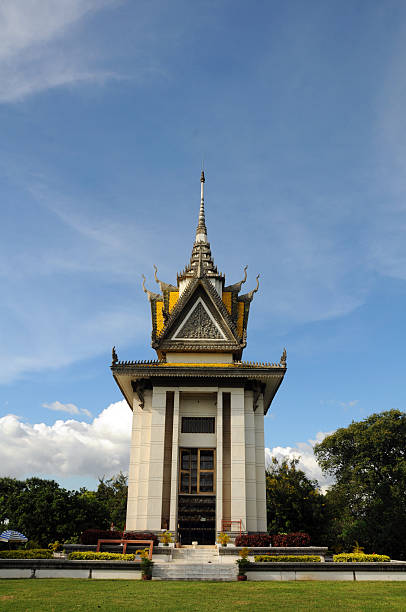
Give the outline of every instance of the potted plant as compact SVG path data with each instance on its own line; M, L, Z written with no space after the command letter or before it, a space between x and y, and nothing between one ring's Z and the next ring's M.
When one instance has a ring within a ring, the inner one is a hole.
M172 534L171 532L166 530L166 531L163 532L160 537L161 539L161 543L165 546L167 547L171 542L172 544Z
M141 580L152 580L152 568L154 564L152 560L149 559L149 550L150 549L146 548L141 551L140 555L141 559Z
M63 556L63 545L58 541L56 541L52 543L49 543L48 547L52 552L54 557L59 557Z
M240 557L236 562L238 566L238 571L237 580L240 581L246 581L247 579L246 572L245 574L247 567L251 564L248 560L249 550L248 548L242 548L239 552L239 557Z
M222 546L226 546L230 540L230 536L226 533L225 532L221 532L218 536L217 541Z

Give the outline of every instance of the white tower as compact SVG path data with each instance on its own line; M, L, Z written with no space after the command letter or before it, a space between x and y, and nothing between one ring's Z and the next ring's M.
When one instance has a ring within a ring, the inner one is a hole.
M241 361L242 352L246 345L246 332L251 301L259 286L245 294L239 294L246 279L246 267L243 280L233 285L225 286L225 277L215 267L207 237L204 204L204 172L201 174L201 199L196 236L189 264L177 278L177 287L160 281L155 266L155 279L160 289L160 293L152 293L143 286L151 305L152 321L152 346L157 351L158 361L119 362L114 348L111 370L116 381L133 412L133 417L126 529L158 531L169 528L184 545L196 540L201 544L215 543L216 533L225 529L235 531L241 527L243 532L265 532L267 528L266 515L264 443L264 417L286 373L286 350L282 355L280 362L272 364L248 363Z

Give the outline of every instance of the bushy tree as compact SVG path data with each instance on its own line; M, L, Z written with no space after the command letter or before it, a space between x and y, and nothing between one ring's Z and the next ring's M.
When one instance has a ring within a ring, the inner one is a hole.
M104 477L99 479L99 484L95 495L98 502L104 505L111 521L117 529L123 530L125 527L127 500L128 487L127 482L127 476L121 472L106 481Z
M267 513L268 532L272 533L295 532L302 531L310 534L316 545L321 543L324 526L324 496L319 492L317 482L309 479L302 470L297 469L299 459L285 460L278 462L276 458L272 458L272 463L267 467L266 474Z
M89 496L85 490L77 491L69 491L60 487L57 482L38 478L31 478L24 481L8 478L0 478L0 519L3 524L5 518L9 518L9 528L19 530L31 540L35 540L43 546L47 546L49 542L57 540L62 541L80 533L84 530L93 527L107 528L109 524L109 516L106 507L98 501L94 494Z
M331 488L327 495L331 514L330 531L337 545L348 551L357 541L369 552L388 554L393 558L406 559L406 414L397 410L392 410L370 416L361 422L353 422L346 428L339 429L315 447L315 454L323 470L335 476L336 482Z

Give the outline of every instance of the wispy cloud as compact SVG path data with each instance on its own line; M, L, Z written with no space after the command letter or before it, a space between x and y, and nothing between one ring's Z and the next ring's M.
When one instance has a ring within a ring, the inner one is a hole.
M58 401L55 401L51 403L43 403L42 406L50 410L55 411L65 412L72 415L78 415L82 414L88 417L92 416L90 411L86 409L79 409L75 404L69 403L64 404Z
M74 39L75 29L85 17L106 7L116 5L118 0L27 0L23 3L12 0L3 0L0 7L0 102L12 102L42 90L83 81L103 82L117 75L99 69L90 59L82 46Z

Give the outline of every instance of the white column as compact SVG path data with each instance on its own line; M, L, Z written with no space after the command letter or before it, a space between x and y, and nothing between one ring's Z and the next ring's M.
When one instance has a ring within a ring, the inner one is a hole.
M246 490L245 467L245 436L244 391L243 387L231 390L231 520L242 520L242 530L246 530Z
M173 431L172 442L172 458L171 481L171 492L170 515L170 524L169 528L173 533L177 531L177 511L178 489L178 468L179 446L179 390L177 389L174 393Z
M152 391L144 391L144 407L139 411L140 421L139 442L137 451L136 451L134 460L138 466L138 486L136 504L136 512L132 521L127 524L127 529L146 530L148 494L149 464L151 432L152 400Z
M139 488L139 466L140 446L142 419L142 410L139 404L139 400L138 395L134 394L133 401L133 408L132 431L130 451L130 459L128 483L128 496L127 505L126 524L125 528L128 530L135 530L137 527L137 511Z
M149 462L148 493L146 529L151 530L161 530L162 498L163 474L164 444L165 432L166 394L166 388L154 387L152 397L151 428Z
M223 392L219 389L217 393L217 407L216 430L216 529L218 532L222 530L223 506Z
M257 505L256 496L257 492L256 487L256 462L255 439L255 427L253 405L253 391L245 391L245 400L244 404L245 410L245 464L246 486L246 495L247 531L257 532Z
M255 413L255 438L256 460L256 480L257 514L257 528L258 532L267 532L266 502L265 469L264 436L264 418L263 395L261 394L258 400L258 407Z

